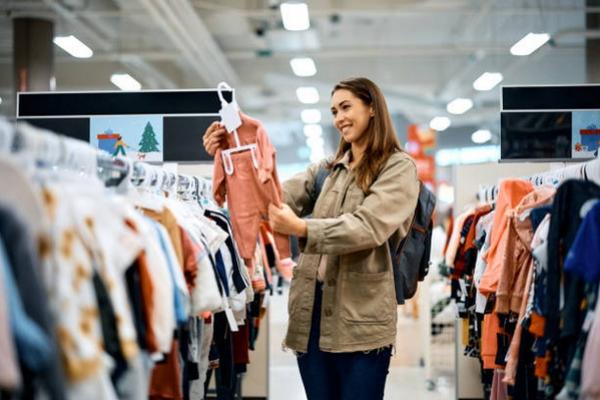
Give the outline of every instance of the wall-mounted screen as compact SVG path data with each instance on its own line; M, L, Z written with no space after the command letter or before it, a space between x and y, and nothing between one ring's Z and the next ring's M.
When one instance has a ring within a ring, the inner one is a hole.
M502 87L501 138L501 161L579 161L597 158L600 145L600 85L575 85L571 86L542 86Z

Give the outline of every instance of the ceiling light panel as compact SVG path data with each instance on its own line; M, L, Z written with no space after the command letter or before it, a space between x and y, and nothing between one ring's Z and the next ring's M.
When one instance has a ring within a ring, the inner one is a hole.
M447 117L443 117L437 116L439 117L435 117L431 120L429 125L431 129L433 129L440 132L445 130L449 127L450 127L451 123L450 119Z
M295 58L289 61L294 74L300 77L305 77L314 76L317 72L316 66L312 58Z
M122 90L127 91L136 91L141 89L142 85L135 79L131 75L127 74L113 74L110 79L113 84Z
M296 90L296 94L299 101L304 104L314 104L318 103L320 98L318 91L315 87L300 87Z
M306 124L303 129L304 135L308 138L314 138L319 137L319 139L322 135L322 129L321 125L315 124Z
M281 3L280 8L283 25L286 30L293 31L301 31L309 29L310 25L309 15L308 10L308 6L304 3Z
M302 110L301 115L302 122L306 124L317 124L321 122L321 118L322 118L320 110L316 109L304 109L306 110Z
M306 142L307 146L312 150L322 150L324 147L324 139L321 137L307 137Z
M60 36L54 37L53 42L58 46L68 53L74 57L79 58L89 58L93 56L93 51L86 45L73 35L68 36Z
M492 136L491 132L489 130L485 130L481 129L476 131L471 135L471 139L474 143L478 144L482 144L487 142L491 140Z
M531 54L548 42L551 36L547 33L529 33L512 46L510 50L511 54L518 56L526 56Z
M474 81L473 86L474 89L480 91L488 91L492 89L500 83L503 79L503 74L496 72L485 72L478 78Z
M448 103L447 107L447 111L452 114L458 115L463 114L469 110L473 107L473 100L466 98L457 98Z

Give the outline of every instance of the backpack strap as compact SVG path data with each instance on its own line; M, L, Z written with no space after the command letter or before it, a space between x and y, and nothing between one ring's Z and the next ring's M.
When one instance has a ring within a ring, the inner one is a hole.
M312 189L310 193L310 198L313 208L322 190L324 183L326 179L329 175L331 171L325 167L320 167L316 173L315 178Z

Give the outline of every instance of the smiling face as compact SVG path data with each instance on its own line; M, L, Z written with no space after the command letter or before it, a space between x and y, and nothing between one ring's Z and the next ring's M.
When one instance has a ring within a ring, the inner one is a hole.
M374 114L373 107L366 104L349 90L343 89L339 89L333 93L331 101L331 110L334 120L334 125L346 142L351 143L359 143L365 139L365 133Z

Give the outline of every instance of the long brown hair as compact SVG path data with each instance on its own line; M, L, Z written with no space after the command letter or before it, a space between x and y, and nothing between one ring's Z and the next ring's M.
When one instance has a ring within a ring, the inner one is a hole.
M402 150L395 131L383 94L377 85L367 78L359 77L341 81L335 85L332 91L332 95L337 91L342 89L350 91L366 105L373 108L374 115L370 120L363 137L366 141L365 153L354 169L357 184L365 193L376 178L393 153ZM347 142L341 136L339 145L334 160L329 166L330 168L343 157L346 152L351 148L351 144Z

